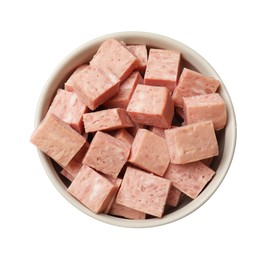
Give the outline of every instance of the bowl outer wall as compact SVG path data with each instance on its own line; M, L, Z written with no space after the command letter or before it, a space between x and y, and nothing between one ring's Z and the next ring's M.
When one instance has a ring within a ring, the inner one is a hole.
M48 80L45 85L42 92L37 106L35 122L35 127L37 127L44 117L55 94L58 88L62 87L64 83L75 68L84 63L88 63L96 52L101 43L107 39L114 38L121 40L128 44L144 44L151 47L178 50L182 52L182 57L186 60L202 74L217 78L221 83L219 90L220 95L222 96L226 104L228 117L225 132L225 141L222 148L220 146L220 155L221 159L215 174L212 180L198 197L186 205L175 211L160 218L156 218L143 220L129 220L103 214L96 214L92 212L68 193L66 187L59 177L54 168L50 158L45 154L39 150L38 151L42 164L48 176L59 192L72 204L81 211L94 218L109 224L125 227L151 227L166 224L177 220L188 215L197 209L209 199L217 189L223 180L230 166L234 153L236 142L237 133L235 112L228 92L220 77L207 61L196 52L184 44L170 38L157 34L145 32L120 32L103 36L90 41L78 48L65 58L58 66Z

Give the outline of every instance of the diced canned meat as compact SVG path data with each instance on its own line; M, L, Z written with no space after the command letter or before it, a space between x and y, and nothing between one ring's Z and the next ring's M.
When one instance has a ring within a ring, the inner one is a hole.
M171 181L172 185L193 199L195 199L206 185L211 179L215 173L214 171L202 163L203 162L197 161L199 162L194 162L186 164L180 165L182 164L170 164L164 176L167 179Z
M132 144L131 153L129 158L129 162L145 170L156 174L160 176L163 176L167 168L170 161L170 157L168 151L167 144L164 138L161 137L145 129L139 129Z
M138 84L134 92L127 108L127 111L133 121L141 124L146 125L155 126L163 128L168 128L171 126L171 122L174 114L174 105L169 92L167 88L163 87L157 87Z
M74 89L78 96L91 110L95 110L98 106L102 104L118 93L120 81L118 77L106 67L96 67L92 65L89 65L77 75L75 80Z
M184 112L187 124L195 123L198 122L212 120L215 130L219 130L224 128L226 124L227 119L227 115L226 106L224 101L218 93L211 93L213 94L200 95L188 97L183 97L184 103Z
M113 130L123 128L132 127L134 126L131 120L126 111L126 110L119 108L113 108L115 109L111 109L103 110L95 112L87 113L83 115L83 119L85 130L85 132L94 132L102 130Z
M83 129L83 123L82 121L83 115L87 110L87 106L80 100L75 92L70 92L60 89L57 92L49 109L50 112L54 114L62 120L68 124L79 133L82 133Z
M113 72L121 81L125 80L130 74L138 65L138 61L136 57L126 48L126 46L115 39L108 39L102 43L96 54L95 54L93 58L90 62L90 64L100 68L107 68Z
M38 147L38 148L49 156L62 166L66 166L80 149L86 141L84 137L83 137L66 123L61 120L56 116L49 111L42 121L31 136L31 142Z
M183 107L183 97L199 95L214 93L215 93L218 88L220 84L220 83L217 79L203 75L200 73L184 68L182 72L178 83L173 93L172 98L176 106Z
M165 134L168 148L171 160L171 163L178 164L183 164L200 160L215 156L219 154L218 145L212 121L205 121L201 122L179 127L172 129L165 130Z
M154 49L150 49L146 70L144 78L144 84L148 85L157 86L164 86L168 88L171 93L173 92L177 84L179 74L179 70L181 58L181 53L177 51L171 50Z
M83 164L85 164L103 173L112 177L116 178L129 157L130 151L130 145L113 137L108 134L98 131L95 135L85 156L83 160Z
M133 209L138 210L157 217L162 217L164 210L169 191L171 185L169 180L150 174L141 170L135 169L128 166L124 176L123 181L116 198L116 203L120 204Z
M79 172L76 177L68 188L68 192L92 211L96 213L104 212L103 211L111 201L116 189L114 185L107 179L88 166L84 165Z

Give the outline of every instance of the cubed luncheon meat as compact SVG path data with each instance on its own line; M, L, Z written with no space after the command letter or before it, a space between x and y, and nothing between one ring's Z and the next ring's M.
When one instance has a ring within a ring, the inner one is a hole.
M129 51L138 59L138 66L137 64L136 69L143 73L143 71L144 73L146 68L147 62L147 50L146 45L144 45L138 44L140 45L130 45L126 46Z
M146 214L145 213L128 207L118 204L115 202L114 202L111 207L109 213L110 214L116 216L124 217L130 219L144 219L146 218Z
M138 71L134 71L120 86L117 95L116 95L103 104L104 107L109 108L122 108L126 109L130 100L131 97L138 83L142 83L143 81L142 77Z
M181 53L177 51L171 50L154 49L150 49L146 70L144 78L144 85L160 86L164 86L168 88L171 93L173 92L177 84L179 74L179 70L181 58Z
M49 156L62 166L66 166L80 149L86 141L84 137L77 132L66 123L53 114L48 112L46 116L35 130L31 137L31 142L38 147L38 148Z
M95 135L85 156L83 160L83 164L85 164L105 174L115 178L117 177L120 171L126 162L130 153L130 145L120 140L105 133L98 131Z
M57 92L56 96L55 96L49 109L50 112L54 114L62 120L68 124L79 133L82 133L83 129L83 123L82 121L83 115L87 110L87 106L80 100L75 92L70 92L60 89Z
M88 64L85 64L81 65L77 68L76 69L64 84L64 89L67 91L74 91L74 86L76 81L76 77L77 77L79 73L87 67L88 67Z
M165 139L145 129L139 129L132 144L131 153L129 158L129 162L145 170L156 174L162 177L167 168L170 161L170 157L168 151L167 144Z
M183 107L183 97L199 95L214 93L215 93L220 84L220 83L217 79L203 75L200 73L184 68L182 72L178 83L173 93L172 98L176 106L181 107Z
M115 39L108 39L102 43L97 52L94 56L90 63L90 64L100 68L107 68L113 72L121 81L125 80L130 74L138 65L138 61L136 57L126 48L126 46Z
M226 124L227 119L227 115L226 106L224 101L218 93L211 93L213 94L200 95L188 97L183 97L184 105L184 111L186 124L189 124L198 122L212 120L215 130L219 130L224 128Z
M103 211L111 201L116 189L114 185L110 181L100 174L88 166L83 165L79 172L69 187L68 192L92 211L96 213L104 212Z
M168 89L164 87L160 87L150 86L138 84L134 92L127 108L127 111L133 121L141 124L146 125L155 126L163 128L168 128L171 126L171 122L174 114L174 104L169 93Z
M168 148L171 160L171 163L178 164L183 164L200 160L215 156L217 156L219 152L218 149L218 145L212 121L206 121L179 127L171 129L165 130L165 134Z
M95 132L101 130L111 130L123 128L132 127L134 126L130 118L125 110L121 108L115 108L111 109L103 110L100 111L87 113L83 115L83 120L85 131L86 133L91 132Z
M138 210L157 217L162 217L164 210L169 191L171 185L169 180L150 174L141 170L135 169L128 166L124 176L123 181L116 198L116 203L133 209Z
M91 110L95 110L98 106L102 104L118 93L120 81L118 77L111 71L106 67L96 67L92 65L89 65L77 75L75 80L74 89L78 96Z
M199 161L186 164L170 164L164 176L167 179L171 181L172 185L188 196L194 199L196 198L205 186L208 183L215 173L214 171Z

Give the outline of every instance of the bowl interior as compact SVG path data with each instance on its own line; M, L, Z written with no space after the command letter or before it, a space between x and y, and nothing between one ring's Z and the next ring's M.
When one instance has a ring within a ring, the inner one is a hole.
M128 44L145 44L149 47L177 50L181 51L184 66L192 69L209 76L217 78L222 83L218 91L225 101L227 106L228 120L225 129L217 133L217 138L219 143L220 155L213 160L212 167L216 172L215 176L212 179L197 198L193 200L186 198L178 207L161 218L154 218L143 220L130 220L103 214L95 214L79 202L67 192L67 187L68 183L58 173L58 168L47 155L40 151L39 154L41 161L50 179L61 194L71 203L80 210L92 217L104 222L120 226L131 227L147 227L165 224L181 218L189 214L198 208L213 194L220 184L228 171L234 152L236 140L236 121L233 106L229 95L220 77L205 59L193 50L185 45L172 39L156 34L140 32L125 32L121 33L117 33L104 36L91 41L80 47L68 56L57 68L47 82L42 92L37 108L35 126L39 124L45 115L58 88L62 88L67 79L78 66L85 63L88 63L96 52L101 43L105 40L113 37L123 41Z

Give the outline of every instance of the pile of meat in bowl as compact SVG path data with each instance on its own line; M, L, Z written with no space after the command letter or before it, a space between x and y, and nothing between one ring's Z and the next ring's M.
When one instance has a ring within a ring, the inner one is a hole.
M227 120L227 112L225 102L218 92L220 83L217 79L209 77L193 70L183 58L180 51L147 47L143 45L133 45L111 38L104 41L88 64L82 64L77 68L63 86L59 88L46 115L32 135L31 142L43 152L52 158L60 175L67 187L68 192L94 213L103 213L129 219L161 218L178 207L185 201L190 201L198 197L214 176L217 163L211 163L219 154L219 144L217 136L224 130Z

